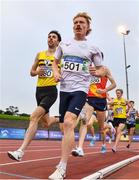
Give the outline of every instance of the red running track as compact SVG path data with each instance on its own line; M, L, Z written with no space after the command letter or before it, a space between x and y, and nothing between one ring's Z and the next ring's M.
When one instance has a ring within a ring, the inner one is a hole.
M21 162L17 162L10 159L7 155L7 151L12 151L16 149L23 142L19 140L0 140L0 179L38 179L36 180L43 179L47 179L50 174L54 171L55 167L59 162L61 150L60 151L61 141L47 141L37 140L32 142L26 151L25 155ZM118 149L118 152L114 154L111 150L111 145L107 143L107 153L103 154L100 151L101 146L101 142L97 142L94 147L89 147L89 142L85 142L84 149L85 153L85 157L74 157L70 156L68 164L67 175L67 179L81 179L94 173L99 170L118 162L134 156L139 154L138 143L133 143L129 151L126 147L126 142L120 142ZM114 173L110 175L106 179L139 179L139 160L131 164Z

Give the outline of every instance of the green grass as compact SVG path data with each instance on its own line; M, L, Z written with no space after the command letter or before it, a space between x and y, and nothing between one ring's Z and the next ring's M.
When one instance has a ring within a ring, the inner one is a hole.
M15 120L29 120L29 117L22 116L8 115L4 114L0 114L0 119L4 119Z
M139 134L139 124L136 124L136 132L138 132Z

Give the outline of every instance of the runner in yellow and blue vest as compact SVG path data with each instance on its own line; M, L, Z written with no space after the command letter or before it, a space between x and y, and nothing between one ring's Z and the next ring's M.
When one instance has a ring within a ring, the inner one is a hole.
M47 124L50 125L50 124L55 122L57 118L53 117L49 117L49 110L52 105L53 105L57 98L57 89L56 87L57 83L54 78L52 68L52 64L54 60L54 54L56 49L58 45L61 40L61 37L58 31L51 31L48 35L48 41L47 39L48 45L48 50L38 53L33 64L30 72L31 76L38 76L38 78L36 92L37 107L31 115L30 118L30 123L26 133L25 136L24 140L21 146L15 151L9 151L8 154L9 157L14 160L19 161L22 159L25 150L32 140L37 130L38 126L38 122L43 119L43 120L47 121Z
M134 133L135 133L136 120L137 114L138 116L138 111L134 108L134 104L135 102L131 100L128 102L127 115L127 119L126 123L128 132L128 143L126 147L129 148L130 148L131 143L133 138Z
M123 130L125 126L126 122L126 112L127 102L128 104L127 100L122 97L123 93L123 90L121 89L116 89L116 95L117 97L113 99L113 102L111 102L111 105L113 105L113 109L114 115L113 124L116 130L116 138L115 143L112 149L113 152L116 152L116 149L119 142L122 134L123 134Z

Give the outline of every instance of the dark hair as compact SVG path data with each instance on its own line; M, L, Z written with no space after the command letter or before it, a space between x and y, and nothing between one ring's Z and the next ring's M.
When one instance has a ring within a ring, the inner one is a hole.
M51 30L53 31L50 31L48 35L52 33L56 34L58 38L59 43L62 39L61 36L59 32L55 30Z
M132 100L130 100L129 103L134 103L132 104L136 103Z

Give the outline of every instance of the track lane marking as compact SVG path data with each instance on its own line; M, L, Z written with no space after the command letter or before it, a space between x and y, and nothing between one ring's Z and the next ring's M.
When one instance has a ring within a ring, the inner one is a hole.
M45 161L49 160L61 158L61 156L54 156L56 157L43 158L30 160L15 162L13 162L0 164L0 167L11 165L21 164L33 162L42 161L43 161L47 160ZM91 152L89 153L84 154L86 155L99 154L103 154L100 152ZM125 149L122 149L117 152L125 151ZM108 152L112 152L111 149L110 151L106 151ZM70 157L73 157L71 154Z
M0 170L0 174L6 175L14 177L22 178L27 179L38 180L40 179L32 177L20 175L19 174L9 173L1 171ZM7 178L6 177L6 179L7 179Z

